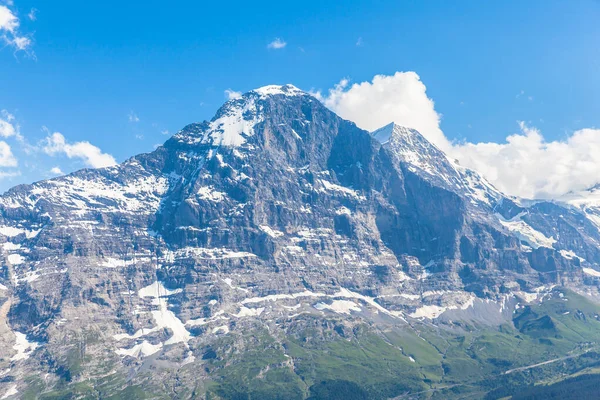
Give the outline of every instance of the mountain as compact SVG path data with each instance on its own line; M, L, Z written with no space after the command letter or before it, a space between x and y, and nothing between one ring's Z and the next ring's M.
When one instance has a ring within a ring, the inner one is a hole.
M291 85L262 87L223 104L212 120L186 126L152 153L138 155L115 167L79 171L63 177L15 187L0 197L0 238L2 251L0 349L0 392L4 398L112 398L299 399L493 396L508 385L519 387L582 370L600 361L594 349L600 339L599 294L600 231L590 207L568 200L550 202L521 200L504 195L480 175L459 165L414 130L391 124L371 134L334 114L313 97ZM559 368L551 359L564 360Z
M507 198L482 177L473 171L460 166L456 160L451 160L439 149L427 140L417 131L392 123L373 132L372 136L382 143L398 161L403 163L412 172L418 174L424 179L438 186L461 195L475 205L493 207L498 205L500 201Z
M578 192L570 192L560 197L557 201L560 204L567 207L572 207L582 212L592 223L598 227L600 227L600 183L588 189Z

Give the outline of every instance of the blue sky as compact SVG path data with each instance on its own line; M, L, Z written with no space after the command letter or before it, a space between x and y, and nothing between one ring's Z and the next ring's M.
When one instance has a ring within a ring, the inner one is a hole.
M440 127L449 140L504 143L508 135L533 128L542 132L545 141L564 141L583 128L600 127L600 2L596 0L460 1L391 1L213 2L179 1L173 5L157 1L82 1L0 0L18 20L19 27L4 31L5 46L0 50L0 109L21 134L5 138L19 165L0 169L9 175L0 180L0 191L19 183L26 183L52 176L53 166L66 173L86 166L86 159L78 156L77 142L87 141L120 162L137 153L149 151L187 123L209 119L226 99L225 90L245 91L271 83L292 83L303 89L326 92L346 77L350 84L371 81L376 74L392 75L397 71L416 71L441 117ZM65 141L54 151L42 151L40 144L53 132L61 132ZM13 38L28 37L32 42L20 51ZM267 46L277 38L286 45L278 49ZM519 127L518 121L524 121L527 128Z

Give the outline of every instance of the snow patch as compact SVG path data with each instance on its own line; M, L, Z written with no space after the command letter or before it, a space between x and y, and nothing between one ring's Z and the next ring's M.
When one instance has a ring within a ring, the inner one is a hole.
M16 337L16 342L13 348L18 352L9 360L14 361L24 360L28 359L31 354L40 344L36 342L31 342L27 340L26 334L18 332L14 332Z
M301 247L296 245L288 245L284 247L288 252L293 253L301 253L305 250Z
M266 225L261 225L260 228L265 233L273 238L277 238L285 235L284 234L284 233L280 231L272 229L272 228Z
M251 258L256 257L256 255L248 252L235 251L224 248L208 248L190 247L186 247L176 251L173 256L176 258L182 258L193 257L199 259L218 259L241 258Z
M234 316L238 318L256 316L260 316L264 310L266 308L257 308L255 309L242 306L237 314L231 314Z
M130 265L134 265L136 261L132 260L123 260L110 257L106 257L102 263L101 262L101 266L108 268L122 268Z
M347 300L334 300L331 304L321 303L317 303L314 307L319 310L323 310L327 309L340 314L346 314L350 315L351 311L360 312L361 309L355 302Z
M514 291L514 294L522 299L527 303L533 302L539 299L542 301L545 296L548 295L555 286L554 284L549 286L541 286L533 289L533 292Z
M124 334L118 334L113 337L118 341L125 339L136 339L157 331L167 328L171 330L172 336L164 342L164 346L179 343L183 343L187 344L191 337L184 324L173 312L168 309L168 305L165 298L182 292L182 289L170 290L165 288L161 281L156 281L151 284L139 290L137 295L142 299L147 298L151 298L151 305L158 306L159 310L151 310L150 312L156 324L155 327L148 329L140 329L132 335ZM129 349L121 349L117 350L117 354L126 355L134 354L141 355L147 355L152 354L162 348L163 344L157 345L152 345L145 341Z
M591 276L596 277L600 277L600 271L595 270L591 268L582 268L583 272L588 275Z
M2 247L4 251L11 251L18 250L22 247L21 246L20 244L15 244L11 242L7 242L2 244Z
M104 212L115 213L142 213L146 214L154 212L158 209L162 195L169 189L169 182L167 178L150 175L137 163L128 161L129 171L134 177L124 182L108 176L98 176L93 179L87 179L72 175L36 184L31 191L31 197L35 198L34 205L39 200L44 199L54 204L60 204L69 209L77 218L100 207ZM106 173L116 174L117 170L105 169Z
M345 288L341 288L338 292L331 296L332 297L352 298L361 300L370 305L380 312L393 317L401 317L401 313L397 312L392 312L383 307L375 301L375 299L349 290Z
M7 258L9 262L13 265L19 265L24 263L25 259L19 254L9 254Z
M203 186L198 189L197 193L199 198L203 200L215 202L220 202L224 200L226 196L226 193L215 190L213 186Z
M246 304L266 302L275 302L281 300L286 300L310 297L315 298L352 299L361 300L377 310L377 311L392 317L402 319L402 312L398 311L390 311L383 307L375 301L375 299L349 290L345 288L341 288L338 292L330 295L323 293L316 293L306 290L302 292L289 294L275 294L262 297L256 297L244 299L240 304ZM358 307L355 302L349 302L347 303L339 303L335 306L341 310L350 305L349 303L351 303ZM325 304L319 307L331 306Z
M233 285L233 282L231 278L225 278L221 280L228 285L231 289L236 289L248 293L246 292L250 292L247 289L236 286Z
M559 253L566 259L571 260L575 258L580 259L578 260L582 262L586 260L581 257L579 257L576 253L571 250L560 250Z
M6 399L10 397L11 396L18 394L17 384L13 384L3 395L0 399Z
M325 297L326 295L322 293L314 293L310 291L306 290L306 291L298 293L288 294L277 294L260 297L247 298L242 300L241 304L246 304L266 302L274 302L280 300L293 299L305 297Z
M214 334L219 334L217 333L226 334L230 332L229 328L227 325L224 325L216 327L212 330L213 335Z
M414 318L424 318L435 319L448 310L465 310L473 306L475 299L474 295L469 294L469 296L466 301L461 304L455 304L447 306L431 305L425 305L416 309L410 316Z
M182 362L181 364L182 366L185 365L195 362L196 359L192 352L193 351L189 351L186 357Z
M149 356L156 353L162 349L163 344L161 343L154 345L145 340L140 343L135 345L131 349L120 348L116 350L116 354L123 356L128 356L136 358L145 357Z
M352 189L342 186L333 183L326 180L321 179L318 181L322 184L323 188L317 190L318 192L325 193L328 191L332 191L341 193L362 200L366 198L358 194L358 192Z
M261 115L262 106L258 104L256 96L245 96L241 98L228 101L219 111L219 117L210 122L208 128L200 132L188 132L182 131L175 135L175 138L188 144L209 144L216 147L220 146L237 147L244 145L247 137L255 135L254 129L255 125L263 121L265 116Z
M425 318L434 319L440 316L444 312L449 308L435 305L426 305L419 308L414 312L410 316L414 318Z
M30 239L38 235L41 230L29 230L13 227L6 226L2 226L1 228L0 226L0 234L1 234L7 237L13 237L17 236L21 234L25 234L26 238Z
M499 218L499 222L515 235L519 239L526 242L531 246L536 249L540 247L553 248L552 246L556 241L553 237L548 238L542 233L536 230L521 219L525 212L523 212L508 220L499 214L495 214Z

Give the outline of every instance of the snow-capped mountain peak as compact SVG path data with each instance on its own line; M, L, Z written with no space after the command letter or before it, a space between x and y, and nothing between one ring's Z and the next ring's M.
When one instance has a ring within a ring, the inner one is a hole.
M251 91L252 92L257 93L262 96L277 95L294 96L307 94L295 86L291 84L287 84L285 85L269 85L258 88Z
M237 98L227 101L217 112L210 122L202 124L194 124L179 132L173 137L176 141L190 145L196 144L214 146L239 147L246 143L247 138L254 135L254 129L256 125L264 120L264 113L265 103L275 97L284 96L288 98L309 95L291 84L284 85L268 85L250 91Z
M372 132L371 135L381 143L384 144L391 140L392 136L397 136L407 138L411 136L422 136L419 132L413 129L399 125L393 122L389 124Z
M417 130L401 126L395 123L391 123L371 133L372 136L376 139L394 155L396 160L401 163L410 171L417 174L435 184L439 185L460 195L469 198L472 203L493 206L504 197L496 188L476 172L459 165L457 161L451 159L441 150L428 140Z
M578 209L585 214L590 221L592 221L600 230L600 184L597 185L585 190L574 192L569 192L556 200L560 203L565 203L572 207Z
M425 138L417 131L394 123L393 123L391 123L371 133L373 137L383 144L393 148L394 152L401 157L403 161L430 174L435 174L440 164L448 161L445 154Z

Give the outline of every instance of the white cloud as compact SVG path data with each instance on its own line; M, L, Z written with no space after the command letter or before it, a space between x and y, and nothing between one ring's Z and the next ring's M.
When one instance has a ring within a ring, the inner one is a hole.
M6 110L0 110L0 137L7 138L14 137L21 142L24 142L24 139L19 130L19 125L14 123L15 117L10 113Z
M0 4L0 28L9 32L14 32L18 29L19 25L19 20L13 12L6 6Z
M13 154L10 145L4 141L0 141L0 167L16 167L18 164L17 160Z
M140 121L139 117L132 111L130 111L129 115L128 113L128 118L129 122L131 122L136 123Z
M169 130L162 130L160 133L163 135L168 135L170 134Z
M17 130L13 124L10 122L15 118L11 116L13 115L8 114L8 117L0 118L0 136L6 138L17 135Z
M372 81L349 85L347 80L343 80L324 96L320 93L316 93L323 103L344 118L354 121L359 127L372 131L391 122L417 129L429 140L446 152L450 157L458 159L461 164L478 171L505 193L528 198L555 198L567 192L586 189L600 182L600 129L581 129L562 140L546 141L540 131L520 122L520 132L507 137L503 143L453 143L445 136L440 127L440 116L435 110L434 103L427 95L425 86L415 72L398 72L392 76L378 75ZM517 97L525 95L523 90Z
M425 86L415 72L396 72L393 76L376 75L371 82L356 83L349 86L349 82L346 78L339 82L325 97L320 93L315 94L326 106L334 111L343 118L353 121L361 128L372 131L392 122L418 130L441 149L448 149L451 145L439 127L440 116L435 110L433 101L427 97Z
M38 9L32 8L28 14L28 17L31 21L35 21L37 18L37 10Z
M57 175L64 175L63 171L58 166L54 166L56 167L51 168L49 172L52 174Z
M22 36L20 37L15 37L12 42L15 47L19 50L26 50L31 44L31 40L26 37Z
M97 147L86 141L71 143L67 143L66 139L61 133L55 132L47 137L43 143L42 149L47 155L54 156L59 154L63 154L70 158L76 158L80 159L88 166L95 168L107 167L116 164L116 161L112 155L104 153Z
M21 175L21 171L17 170L13 171L0 171L0 179L17 177Z
M268 47L266 48L273 49L281 49L285 47L286 47L287 43L281 39L280 38L276 38L266 46Z
M227 99L229 100L241 98L242 94L241 92L232 90L233 89L226 89L224 92Z
M363 45L363 38L361 37L359 37L356 42L356 46L360 46L359 47Z
M464 165L480 172L502 190L508 193L529 198L555 198L567 192L586 189L600 182L600 129L585 129L579 130L563 140L546 141L540 131L521 122L520 132L507 137L505 143L466 143L455 145L452 153Z
M7 110L4 109L0 111L0 114L8 121L12 121L15 119L14 115L7 111Z
M27 50L30 46L32 42L30 38L20 33L19 29L20 25L20 21L16 14L8 7L12 6L12 2L7 3L7 5L0 5L0 40L4 41L8 45L13 47L17 50Z

